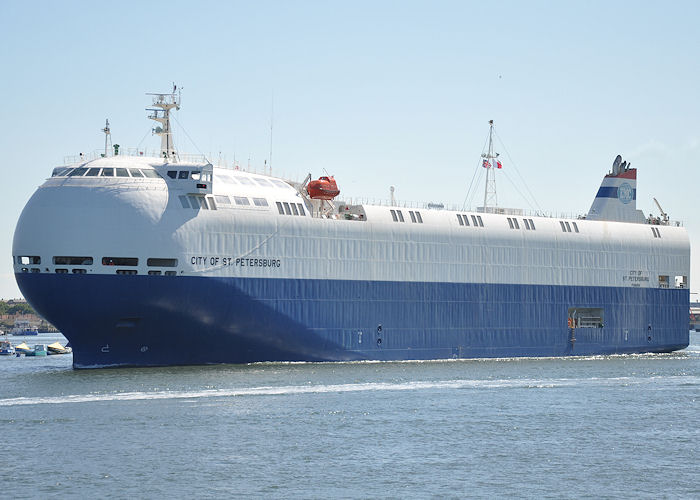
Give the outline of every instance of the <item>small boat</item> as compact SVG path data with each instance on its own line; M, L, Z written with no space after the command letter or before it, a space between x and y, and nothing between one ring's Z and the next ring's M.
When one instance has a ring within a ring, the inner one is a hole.
M35 344L34 349L27 353L25 353L25 356L47 356L47 348L46 344Z
M68 354L72 352L71 348L67 346L63 346L57 341L47 346L47 354L49 355Z
M27 342L22 342L22 343L14 347L15 351L15 352L18 356L21 354L30 355L32 355L28 353L34 353L33 349L29 347L26 343Z
M12 345L10 341L4 341L0 342L0 355L14 355L15 353L15 349Z
M21 336L38 335L38 329L30 324L28 321L20 320L15 322L13 329L11 331L12 335Z
M339 195L340 191L333 176L323 176L316 180L310 181L307 186L307 191L311 199L331 200Z

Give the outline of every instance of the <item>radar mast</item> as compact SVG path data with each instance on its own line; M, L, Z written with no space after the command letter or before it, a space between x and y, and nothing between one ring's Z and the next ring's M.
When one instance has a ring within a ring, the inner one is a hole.
M153 108L147 108L147 111L152 111L148 118L162 124L153 129L153 134L161 136L161 149L160 153L161 157L170 160L177 160L177 154L174 145L170 120L170 110L174 108L180 110L181 95L181 91L177 91L177 87L174 83L172 93L152 93L146 94L153 96Z
M105 135L105 151L103 156L106 157L110 155L112 147L111 132L108 119L106 119L106 124L105 128L102 129L102 131Z
M494 166L500 168L500 164L498 159L499 153L493 153L493 135L494 121L489 119L490 128L489 133L488 150L486 153L482 153L482 166L487 169L484 196L484 203L483 205L485 213L489 211L489 207L498 207L497 198Z

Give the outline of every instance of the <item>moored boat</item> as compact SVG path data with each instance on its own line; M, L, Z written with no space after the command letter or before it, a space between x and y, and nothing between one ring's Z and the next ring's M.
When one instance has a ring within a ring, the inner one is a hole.
M28 352L24 352L25 356L37 356L35 357L47 356L47 348L46 344L37 344Z
M18 355L22 354L29 355L35 350L32 348L24 342L23 342L19 344L15 346L14 345L15 353Z
M32 325L29 321L21 320L17 320L14 325L11 331L12 335L17 336L31 336L38 335L38 328Z
M72 350L70 347L61 345L58 341L51 344L47 345L47 354L50 355L68 354L72 352Z
M15 354L15 350L10 341L4 340L0 342L0 355L13 355Z

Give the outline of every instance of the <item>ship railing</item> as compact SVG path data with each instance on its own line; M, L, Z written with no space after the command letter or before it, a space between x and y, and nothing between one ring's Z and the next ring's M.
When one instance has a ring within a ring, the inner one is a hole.
M651 217L646 219L646 224L660 226L665 226L682 227L684 222L677 220L666 220L659 218Z
M584 217L579 214L548 212L547 211L493 207L468 207L458 204L449 204L432 202L397 200L390 200L378 198L356 197L347 197L341 200L336 200L336 204L357 205L370 205L388 207L431 210L441 210L459 212L492 213L511 215L516 215L526 217L537 217L567 219L581 219Z
M449 204L433 202L398 200L394 200L378 198L360 197L346 197L341 200L336 200L335 204L358 205L367 205L413 209L434 210L441 210L458 212L493 213L503 215L513 215L523 217L533 217L552 218L570 220L586 220L585 214L577 214L573 213L499 207L468 207L458 204ZM673 220L664 222L657 219L647 219L645 223L660 225L679 227L683 227L683 222L678 220Z
M96 150L86 153L82 153L75 155L68 155L63 157L63 166L67 166L94 160L101 158L118 156L139 157L147 157L158 158L162 156L159 149L137 148L120 148L116 156L112 150L108 155L104 150ZM182 153L178 153L177 158L180 163L208 163L207 157L202 154Z

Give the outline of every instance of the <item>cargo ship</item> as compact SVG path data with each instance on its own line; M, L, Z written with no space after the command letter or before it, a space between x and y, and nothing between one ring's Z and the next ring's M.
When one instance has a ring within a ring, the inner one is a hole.
M105 150L100 155L82 155L55 169L24 206L13 237L14 276L26 300L71 341L74 368L298 361L416 360L666 352L685 348L689 342L688 326L690 247L686 229L664 217L646 217L637 207L637 171L618 156L600 185L588 214L575 218L537 216L489 205L489 179L501 165L491 143L482 157L488 173L483 208L451 210L440 204L364 204L340 200L341 183L329 175L296 183L270 175L215 165L206 159L180 155L174 148L169 114L180 105L180 95L174 92L153 95L152 118L162 142L156 154L122 151L111 143L109 124L105 127Z

